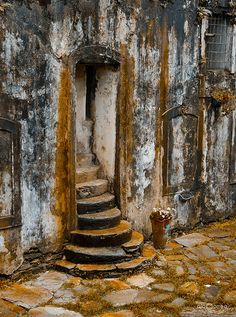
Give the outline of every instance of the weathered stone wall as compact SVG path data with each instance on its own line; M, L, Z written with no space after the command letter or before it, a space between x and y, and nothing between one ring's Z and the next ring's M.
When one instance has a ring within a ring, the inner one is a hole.
M36 1L7 1L10 5L1 12L0 27L0 116L19 122L21 126L21 207L22 227L0 230L0 273L9 274L22 264L24 252L37 247L43 253L59 250L69 229L75 225L74 180L74 118L76 82L74 71L81 47L99 45L120 54L119 81L117 89L117 126L116 175L115 190L124 216L131 220L134 226L149 236L151 231L149 217L153 207L176 207L174 225L179 228L189 227L201 221L213 220L235 213L235 185L229 179L229 163L235 161L235 139L232 135L233 123L232 116L233 110L218 116L204 100L207 89L205 82L212 83L199 67L201 24L197 17L197 1L182 0L171 3L153 0L120 0ZM234 75L226 76L223 72L225 87L230 83L231 91L235 94ZM179 192L191 191L191 199L184 202L179 199ZM230 100L234 110L234 101Z
M37 3L28 5L18 2L13 2L1 15L1 42L1 85L0 89L1 97L0 113L2 117L14 120L21 124L21 218L22 226L15 228L0 230L1 242L1 248L3 252L0 272L9 274L23 262L23 253L28 252L31 248L38 247L41 252L56 251L61 249L70 208L70 188L69 179L71 164L70 153L71 149L70 104L70 78L67 69L58 58L51 53L49 34L50 23L49 16L44 7L40 7Z

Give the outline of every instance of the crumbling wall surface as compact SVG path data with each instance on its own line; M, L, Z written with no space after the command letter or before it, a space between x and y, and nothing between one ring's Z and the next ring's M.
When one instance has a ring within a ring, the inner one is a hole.
M115 190L124 216L131 220L135 228L141 230L149 237L151 231L149 217L153 207L176 207L174 225L178 228L190 227L201 221L217 219L235 212L235 185L227 185L229 161L235 165L235 136L231 133L235 128L233 112L219 116L201 100L205 100L205 89L199 68L200 56L200 25L197 15L197 1L116 0L26 1L8 1L10 5L0 12L0 70L1 74L0 95L0 116L19 122L21 126L21 227L0 230L0 256L9 260L0 266L0 273L10 273L23 262L23 253L38 248L42 253L60 250L67 231L75 225L74 196L74 140L77 79L75 70L81 48L88 47L99 47L108 52L116 52L120 59L117 93L117 114L116 175ZM235 170L231 170L231 184L235 183ZM99 49L94 56L99 60Z
M211 71L206 78L206 82L205 95L214 99L208 99L206 106L206 140L207 144L206 155L206 169L205 180L206 188L203 197L205 215L204 220L207 221L230 216L235 214L235 196L236 198L235 185L236 181L235 174L235 116L236 109L235 96L235 79L234 75L227 72L218 71L218 72Z
M200 1L200 5L206 7L207 11L203 18L202 29L209 23L209 16L222 18L227 28L227 33L219 38L215 37L217 42L226 40L227 46L224 56L224 69L210 69L207 65L205 57L210 57L201 52L201 68L200 85L201 89L200 94L202 102L201 102L205 109L205 134L203 158L203 170L202 177L203 181L202 210L202 221L205 222L230 216L235 215L236 209L236 196L235 159L236 155L235 146L235 108L236 110L235 85L235 5L234 1ZM205 36L201 41L203 48L207 43L209 37ZM215 55L214 63L219 62L220 59L219 55ZM199 10L202 11L203 7Z
M117 51L121 55L117 102L117 147L116 152L117 180L115 189L124 216L131 220L134 226L149 235L150 231L149 216L154 206L175 207L174 226L177 228L191 227L199 222L212 220L234 214L235 210L235 186L229 183L229 164L235 161L233 152L235 139L232 139L232 112L224 118L217 119L217 130L214 131L214 120L210 114L213 110L206 104L207 97L203 82L208 80L206 73L202 74L199 64L203 62L200 55L201 48L201 22L199 18L198 1L120 1L102 0L98 1L72 1L65 6L52 1L53 18L50 28L51 49L59 59L67 56L71 67L71 61L76 64L76 58L71 60L71 56L82 47L98 45ZM208 82L212 87L217 86L214 80ZM231 87L235 75L231 75L230 83ZM225 71L220 76L227 77ZM72 86L75 91L73 75ZM225 191L220 191L223 185ZM217 170L217 166L223 167Z
M48 12L36 3L10 1L1 12L0 27L0 70L1 74L0 95L0 116L20 123L21 127L20 139L21 145L20 161L21 167L21 226L1 229L0 234L1 248L0 274L11 274L23 261L23 254L33 248L38 248L42 253L58 251L62 245L66 223L65 219L68 206L62 201L55 200L63 191L66 196L69 189L64 190L60 184L61 178L65 175L60 172L60 159L63 159L63 154L69 147L62 136L62 132L68 123L69 119L62 118L58 111L64 112L62 108L67 107L68 101L63 95L61 81L64 77L61 73L61 62L49 51L48 22ZM66 185L67 176L62 180ZM64 166L65 170L68 162Z

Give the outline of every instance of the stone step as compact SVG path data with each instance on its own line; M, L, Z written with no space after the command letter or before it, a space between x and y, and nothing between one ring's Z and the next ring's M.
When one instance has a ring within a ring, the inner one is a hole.
M107 192L108 188L108 181L103 179L96 179L98 180L94 180L87 182L77 184L76 187L77 199L81 199L85 198L98 196L103 194Z
M136 270L140 268L146 264L148 263L148 261L145 257L141 256L138 257L138 258L116 264L116 269L117 267L118 272L122 272Z
M118 263L122 261L126 261L131 259L132 255L125 252L123 248L119 247L105 247L89 248L72 245L69 245L65 247L65 254L66 260L70 261L74 263L83 264L95 263L99 264L104 263L108 264L109 263Z
M121 217L121 213L119 209L115 208L111 209L110 209L96 213L88 214L82 214L78 215L78 228L81 229L85 230L98 229L104 229L111 228L117 226L120 222Z
M121 274L134 272L135 271L141 269L147 265L151 264L156 258L157 254L156 250L150 245L145 245L141 254L139 257L122 262L113 264L75 264L70 261L62 260L57 261L54 266L57 269L75 276L82 276L86 277L95 276L109 277L114 276L118 276Z
M76 276L90 276L97 275L108 276L110 277L116 270L117 269L115 265L113 264L77 264L74 270Z
M87 182L90 181L97 179L97 174L100 168L100 166L92 165L91 166L81 167L79 167L76 171L75 180L76 184L81 183Z
M127 261L140 255L142 251L143 244L144 240L143 236L140 232L133 231L132 233L131 240L118 247L98 247L94 248L86 247L82 247L74 245L69 245L65 247L65 255L67 260L76 263L88 264L89 263L118 263L122 261Z
M78 214L91 213L99 212L102 211L116 207L115 206L115 196L107 192L99 196L88 198L81 199L77 201L77 210Z
M122 245L122 247L125 251L127 253L131 253L131 254L135 252L140 252L142 249L144 242L144 237L141 233L136 231L132 231L131 239L129 241Z
M78 154L77 155L77 163L79 167L88 166L92 165L95 159L95 155L90 153L80 153Z
M112 228L107 229L95 230L76 230L71 232L71 242L76 245L88 247L101 247L118 246L123 244L127 242L131 239L132 231L130 223L122 220L119 225Z

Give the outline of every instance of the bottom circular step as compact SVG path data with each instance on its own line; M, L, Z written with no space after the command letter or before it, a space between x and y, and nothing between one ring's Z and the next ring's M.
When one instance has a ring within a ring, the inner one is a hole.
M90 264L76 264L69 261L64 260L60 260L55 263L54 266L57 270L65 272L74 276L90 277L99 276L117 276L125 272L130 272L138 270L152 263L155 259L157 255L156 251L150 244L146 244L143 248L142 253L138 258L123 262L114 264L115 263L107 264L96 264L98 263Z
M79 264L97 263L116 263L129 260L133 258L137 258L140 254L142 250L144 238L142 234L136 231L132 231L131 239L127 242L119 246L111 247L85 247L77 245L69 244L65 247L64 252L66 260Z
M70 245L66 246L64 251L66 259L70 261L78 264L99 263L108 263L119 262L131 259L132 255L126 253L122 248L123 247L108 247L90 248L82 247L74 245Z

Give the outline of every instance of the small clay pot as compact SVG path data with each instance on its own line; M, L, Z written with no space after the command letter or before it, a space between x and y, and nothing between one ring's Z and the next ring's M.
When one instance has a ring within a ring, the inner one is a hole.
M171 216L164 218L160 218L160 215L157 213L152 213L150 217L152 225L153 241L154 247L157 249L164 249L166 245L170 232L171 226L170 226L172 218Z

